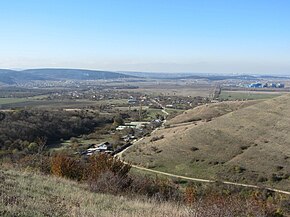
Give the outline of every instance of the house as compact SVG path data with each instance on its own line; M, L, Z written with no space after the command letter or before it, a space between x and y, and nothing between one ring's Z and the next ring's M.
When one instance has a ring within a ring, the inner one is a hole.
M127 135L126 135L121 138L126 142L128 142L137 138L131 134Z
M169 104L164 107L168 108L172 108L175 107L171 104Z
M151 123L149 122L132 122L128 123L125 123L125 125L121 125L116 128L116 130L123 130L127 128L138 129L140 129L144 127L149 124Z
M113 149L112 143L111 145L109 142L104 142L102 143L101 143L97 145L93 145L89 148L87 149L86 154L88 156L92 155L93 154L102 152L103 153L111 153Z
M130 104L134 104L138 102L138 100L132 96L130 96L128 100L129 105Z

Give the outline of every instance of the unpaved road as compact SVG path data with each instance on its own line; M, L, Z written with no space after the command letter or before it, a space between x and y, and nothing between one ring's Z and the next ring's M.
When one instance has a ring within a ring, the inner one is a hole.
M130 165L134 168L145 171L157 174L163 175L174 178L178 178L182 179L187 180L198 182L210 183L214 183L216 182L215 180L203 179L195 178L184 176L177 175L169 173L159 171L155 170L149 169L135 165ZM262 189L262 188L258 186L254 185L239 183L224 181L219 181L222 183L228 185L240 186L245 187L258 189ZM276 192L284 194L290 195L290 192L272 188L264 187L263 189L265 189Z

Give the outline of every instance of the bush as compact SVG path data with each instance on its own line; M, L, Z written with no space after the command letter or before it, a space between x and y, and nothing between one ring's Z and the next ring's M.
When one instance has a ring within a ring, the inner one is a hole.
M115 174L111 171L106 171L98 175L100 176L96 179L91 179L89 182L89 186L91 191L95 192L106 193L116 194L124 192L126 192L132 181L129 177L120 177L119 175Z
M184 198L186 203L190 205L191 205L195 202L197 194L196 196L196 192L197 193L194 187L192 186L194 185L188 185L185 190Z
M199 150L199 148L195 147L191 147L190 150L194 152L195 151Z
M83 176L83 168L80 161L75 159L71 157L69 157L64 154L59 154L57 155L52 157L51 160L51 173L54 175L61 177L63 177L75 180L81 180Z
M178 186L166 179L161 179L157 177L154 178L154 179L146 177L136 176L135 176L130 187L131 187L131 192L140 195L146 195L147 197L154 198L160 201L165 201L170 200L179 201L181 197L181 193L178 188Z
M51 166L50 164L50 160L49 156L38 154L30 154L32 155L27 155L20 159L19 160L17 163L22 167L26 168L30 168L41 172L46 174L50 174L51 170L50 171Z
M111 172L115 175L121 178L125 177L131 169L131 165L127 164L126 164L119 159L118 159L106 154L101 154L97 155L93 155L90 157L88 162L86 166L84 179L91 181L94 181L98 179L100 175L106 172Z

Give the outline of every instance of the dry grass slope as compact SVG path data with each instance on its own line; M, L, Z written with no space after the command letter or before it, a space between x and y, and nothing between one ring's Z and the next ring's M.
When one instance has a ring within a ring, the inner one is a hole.
M85 186L74 182L54 177L41 175L33 173L10 170L0 170L0 216L25 216L29 217L36 216L76 216L80 217L84 216L89 217L93 216L104 217L118 216L119 217L127 217L131 216L138 217L149 217L153 216L158 217L170 216L179 217L188 217L193 216L208 217L221 216L225 217L238 216L262 216L260 217L272 216L278 209L268 203L263 206L255 199L244 199L233 196L223 197L215 195L195 201L193 197L187 197L191 199L191 205L187 206L172 202L160 202L147 199L140 197L129 198L121 196L117 196L93 193L87 190Z
M190 125L161 130L152 135L151 137L156 136L164 135L164 138L150 143L150 137L140 143L125 153L125 159L134 163L153 168L161 171L201 178L207 178L237 181L248 183L259 183L266 186L274 186L286 190L290 190L290 181L289 177L290 169L290 130L289 126L290 120L290 95L286 95L258 103L216 118L211 121L196 125L192 124Z
M125 197L93 193L89 191L83 186L75 182L54 177L48 176L43 176L26 172L26 173L10 170L0 170L0 216L75 216L79 217L84 216L88 217L92 216L105 217L118 216L122 217L133 216L161 216L187 216L188 210L183 206L178 206L169 202L159 203L154 202L147 199L129 199Z
M202 105L186 111L170 120L167 123L168 125L173 124L177 124L201 120L207 120L221 116L239 109L247 107L255 104L262 101L258 100L252 100L250 101L228 101L216 103L214 103L206 105Z

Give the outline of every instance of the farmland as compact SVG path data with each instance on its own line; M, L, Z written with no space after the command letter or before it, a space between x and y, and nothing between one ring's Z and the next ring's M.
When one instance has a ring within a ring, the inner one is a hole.
M248 91L222 91L219 97L222 100L251 100L264 99L268 99L276 97L283 94L284 93L274 92L266 92Z

